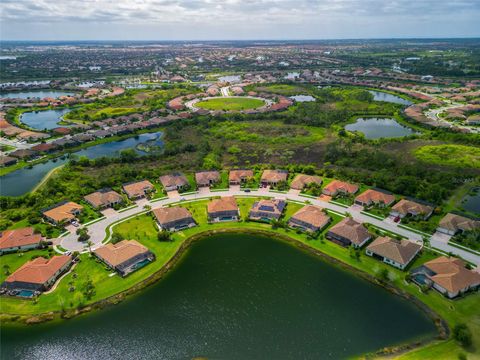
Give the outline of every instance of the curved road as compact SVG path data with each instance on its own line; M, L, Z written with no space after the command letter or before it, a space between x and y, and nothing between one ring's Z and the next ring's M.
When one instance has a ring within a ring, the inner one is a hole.
M281 199L305 203L307 201L312 204L342 214L348 213L356 220L363 223L367 222L377 227L403 236L411 240L422 243L423 239L422 235L404 228L399 227L398 224L393 222L388 219L381 220L362 214L362 208L355 205L345 208L335 204L318 199L309 198L299 195L298 191L290 190L287 194L272 192L263 188L246 193L237 186L225 190L212 192L208 189L202 189L200 192L181 195L176 194L171 197L152 202L146 199L141 199L136 202L137 206L120 213L113 210L108 210L109 214L105 218L101 220L86 226L91 236L90 240L92 244L91 249L93 250L101 246L105 239L107 228L114 223L120 222L145 211L144 206L147 205L154 209L159 208L172 203L192 201L208 198L215 196L244 196L253 197L268 196ZM430 246L447 253L451 252L474 264L480 269L480 256L452 246L448 244L448 238L435 235L430 238ZM73 230L71 233L60 238L55 242L68 251L88 251L85 244L78 241L78 237ZM60 249L56 248L59 253Z

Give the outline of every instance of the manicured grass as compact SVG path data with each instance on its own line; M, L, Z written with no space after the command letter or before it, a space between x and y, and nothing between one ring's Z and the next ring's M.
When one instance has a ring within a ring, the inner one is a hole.
M259 85L252 85L251 90L259 92L269 92L282 95L289 96L305 94L310 94L310 90L305 87L299 85L287 84L273 84L265 86Z
M414 155L420 160L431 163L442 165L454 166L457 167L480 168L480 148L472 146L458 145L427 145L419 148L414 151Z
M249 98L245 97L234 97L230 98L214 98L207 100L201 101L195 104L197 107L209 110L235 110L237 111L249 109L254 109L262 106L265 104L263 100Z

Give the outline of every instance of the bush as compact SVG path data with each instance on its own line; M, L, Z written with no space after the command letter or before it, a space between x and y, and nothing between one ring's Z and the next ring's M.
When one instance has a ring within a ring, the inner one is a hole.
M456 341L460 343L463 347L467 347L471 346L472 342L472 334L470 329L468 328L466 324L459 324L454 327L453 332L453 336Z

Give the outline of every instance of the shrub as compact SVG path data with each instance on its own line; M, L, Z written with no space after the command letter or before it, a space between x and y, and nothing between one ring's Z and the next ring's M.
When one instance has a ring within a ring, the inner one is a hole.
M458 324L454 327L453 332L453 336L456 341L460 343L463 347L467 347L471 346L472 342L472 335L471 331L467 326L466 324Z

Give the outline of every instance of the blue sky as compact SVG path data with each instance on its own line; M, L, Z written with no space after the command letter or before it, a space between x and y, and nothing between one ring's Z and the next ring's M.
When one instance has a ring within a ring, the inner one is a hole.
M0 39L5 40L206 40L229 39L311 39L356 38L422 37L480 37L480 0L285 0L67 0L0 0Z

